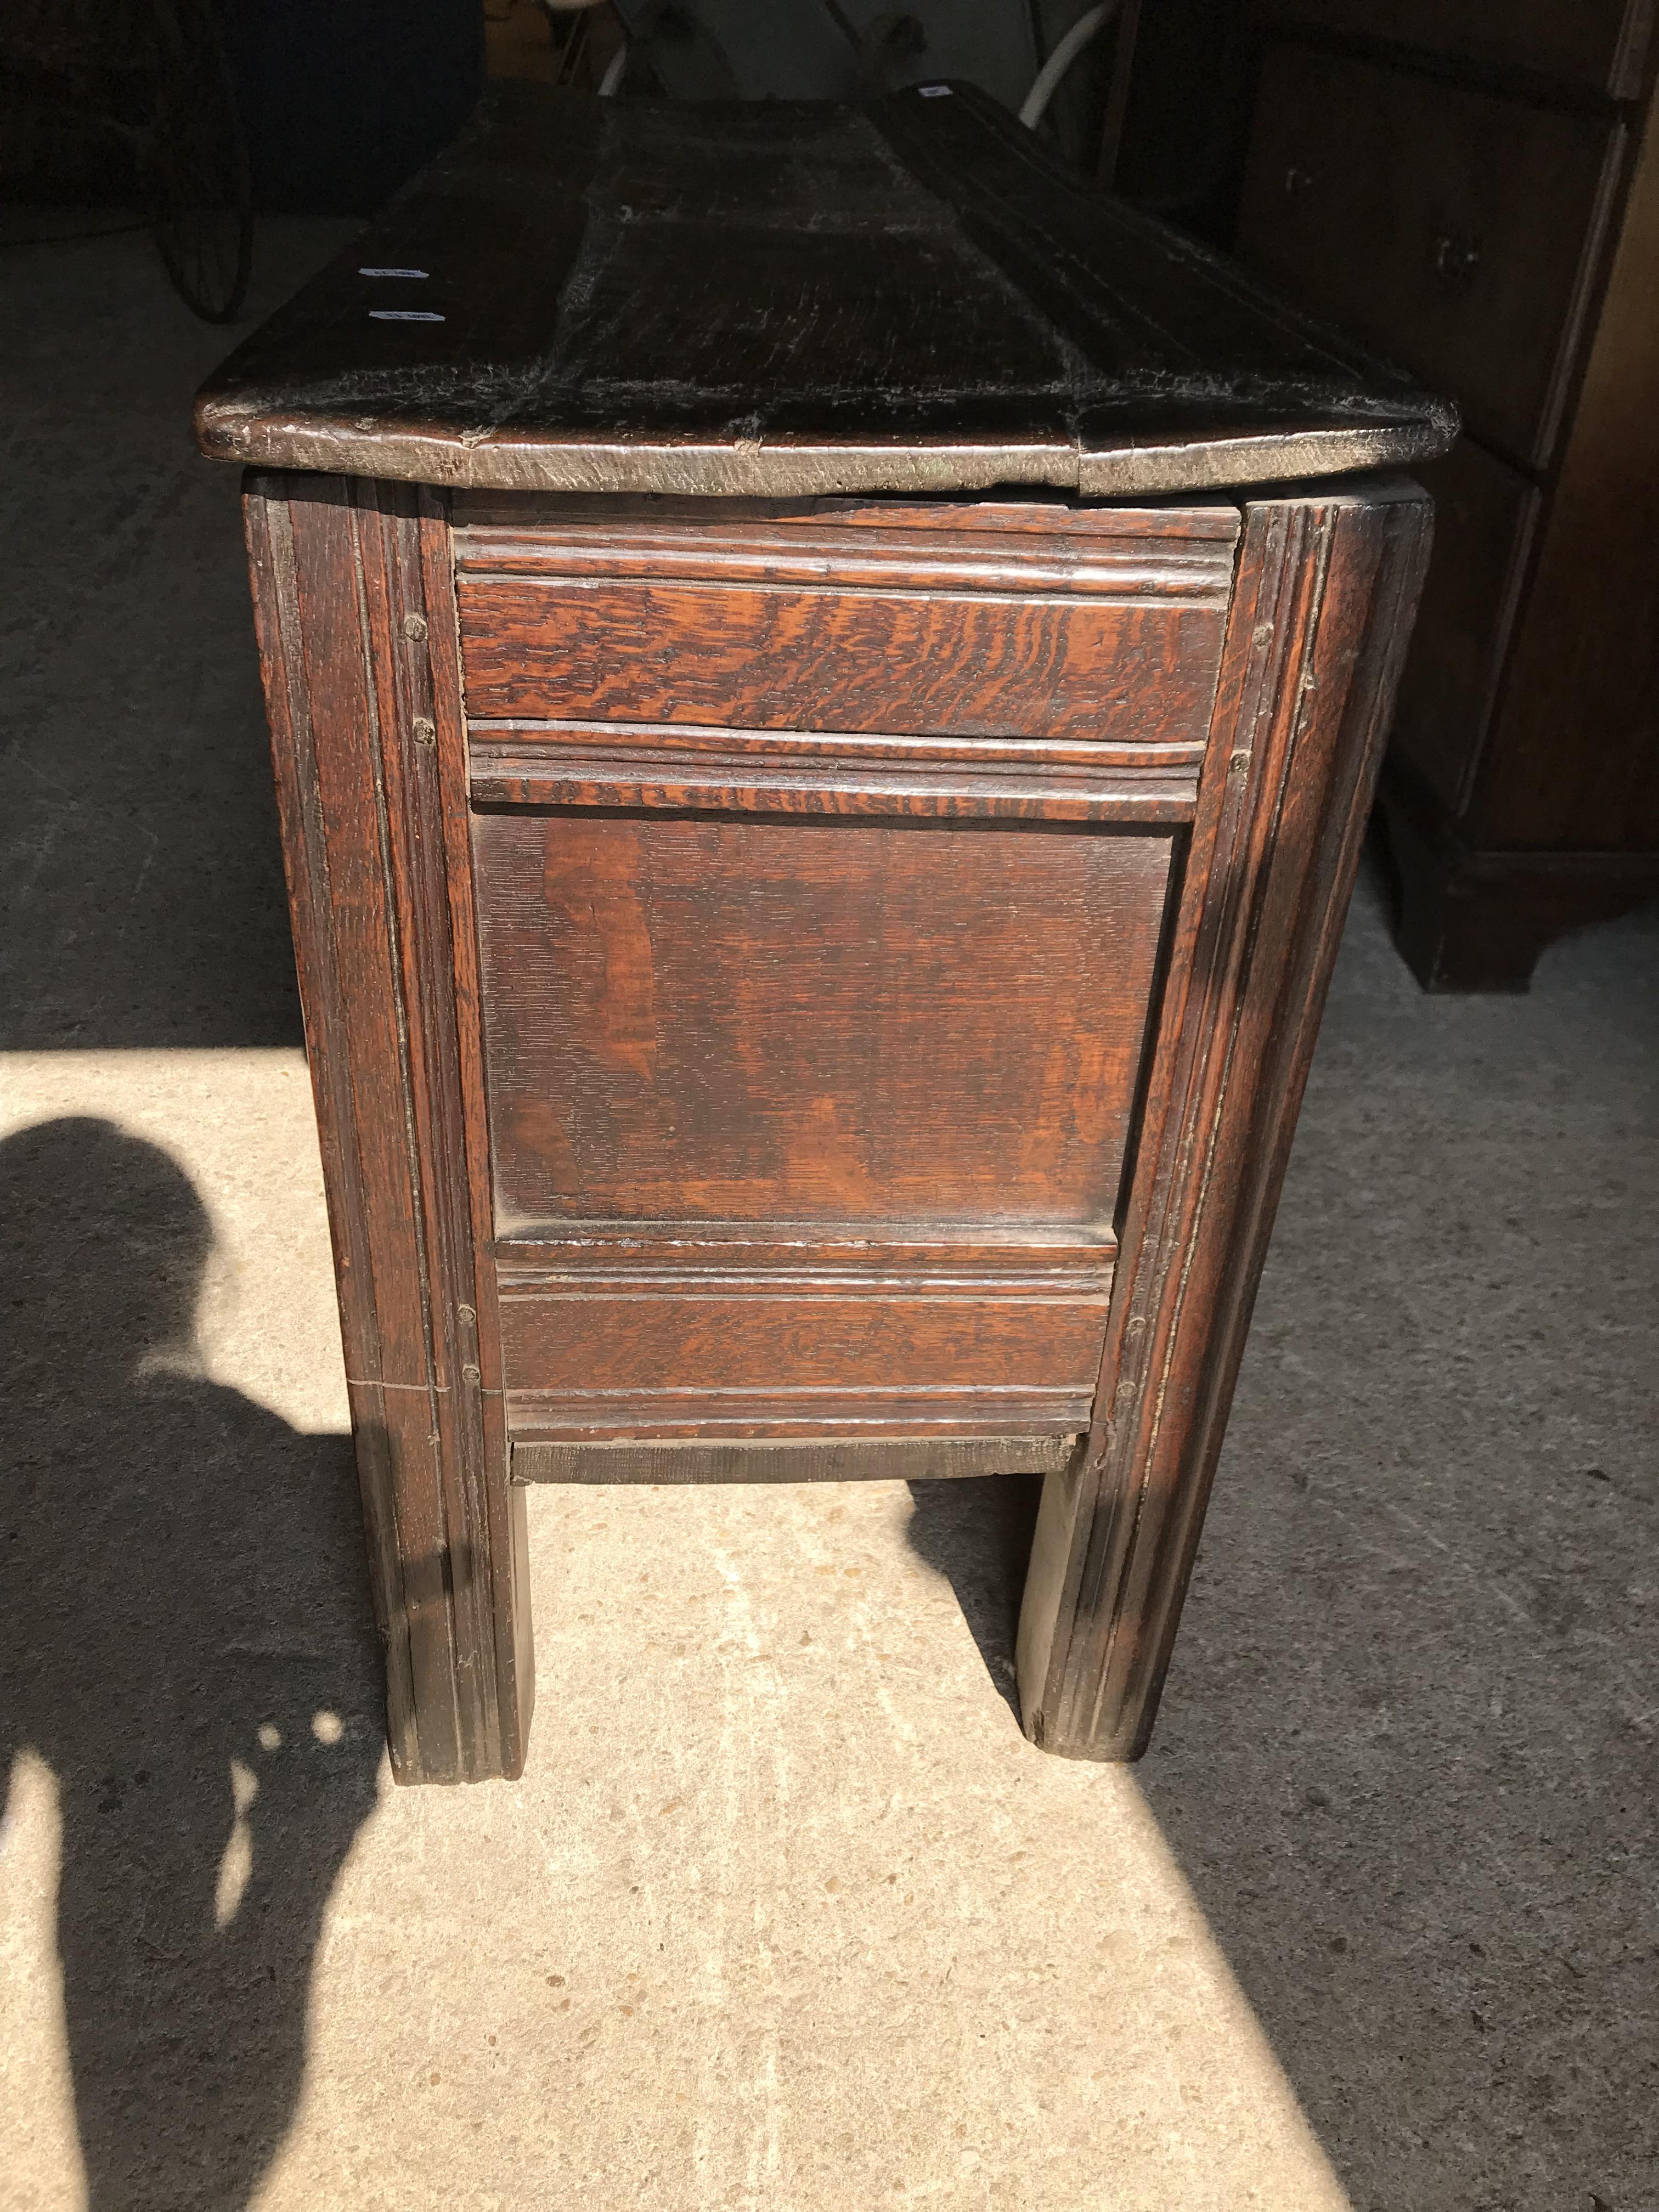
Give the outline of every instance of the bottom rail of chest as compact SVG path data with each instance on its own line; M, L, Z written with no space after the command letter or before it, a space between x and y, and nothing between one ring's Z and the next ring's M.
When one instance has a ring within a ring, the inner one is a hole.
M919 1437L802 1438L785 1442L554 1443L520 1441L512 1446L511 1480L519 1483L670 1485L951 1479L1006 1474L1038 1475L1062 1472L1073 1463L1085 1439L1080 1433L1054 1435Z

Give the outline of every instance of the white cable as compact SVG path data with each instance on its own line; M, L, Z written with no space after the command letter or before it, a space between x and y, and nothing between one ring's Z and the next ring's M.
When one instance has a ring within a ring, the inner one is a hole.
M629 45L625 40L607 65L597 89L599 97L613 97L617 94L625 71L629 56Z
M1034 131L1041 121L1053 95L1075 58L1107 21L1117 12L1121 0L1104 0L1082 15L1057 45L1035 79L1018 117L1021 124Z

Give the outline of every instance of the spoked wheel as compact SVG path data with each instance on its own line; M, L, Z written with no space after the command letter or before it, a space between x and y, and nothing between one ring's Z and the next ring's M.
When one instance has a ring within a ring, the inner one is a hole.
M230 320L241 307L252 272L252 228L248 161L213 0L151 0L154 29L150 111L140 157L148 212L157 247L178 292L195 313L210 323Z

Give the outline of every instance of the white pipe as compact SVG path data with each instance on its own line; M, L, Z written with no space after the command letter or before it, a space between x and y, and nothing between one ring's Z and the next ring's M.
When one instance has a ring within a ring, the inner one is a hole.
M1036 129L1053 95L1075 58L1109 19L1117 12L1121 0L1103 0L1079 18L1053 51L1037 75L1019 112L1018 121L1028 128Z
M614 97L617 93L624 75L629 56L629 46L625 40L613 56L604 73L597 89L599 97Z

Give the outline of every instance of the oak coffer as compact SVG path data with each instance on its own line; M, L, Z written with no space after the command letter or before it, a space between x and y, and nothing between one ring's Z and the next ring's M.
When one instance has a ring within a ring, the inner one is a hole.
M1046 1478L1019 1637L1020 1696L1033 1741L1074 1754L1130 1757L1146 1742L1175 1630L1428 542L1428 502L1389 469L1445 450L1450 410L1286 309L1196 246L1088 190L969 87L944 84L866 106L677 106L502 88L453 149L220 371L198 404L204 450L243 462L254 588L398 1775L447 1780L520 1771L532 1698L523 1484L1041 1474Z

